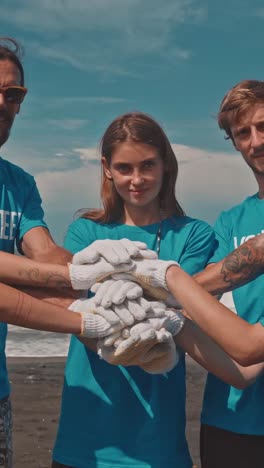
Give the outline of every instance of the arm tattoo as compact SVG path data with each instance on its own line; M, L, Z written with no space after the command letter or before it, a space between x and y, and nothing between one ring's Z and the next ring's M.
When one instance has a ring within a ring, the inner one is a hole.
M19 275L22 280L25 280L26 284L30 284L33 287L44 287L61 288L65 288L65 287L69 288L70 285L69 280L62 275L51 271L46 273L45 275L41 274L38 268L31 268L33 269L21 270L19 271Z
M226 283L230 286L230 289L240 286L248 282L253 280L263 273L264 273L264 238L262 234L251 239L229 254L222 262L221 274L224 281Z

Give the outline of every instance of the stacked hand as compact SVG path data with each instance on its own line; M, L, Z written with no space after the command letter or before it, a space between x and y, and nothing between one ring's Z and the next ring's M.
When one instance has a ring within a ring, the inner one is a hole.
M125 272L129 271L134 268L131 258L139 258L154 259L158 257L155 252L148 250L146 244L139 242L133 242L127 239L119 240L100 240L96 241L88 247L77 253L73 256L72 263L69 264L69 270L70 278L73 289L80 290L90 289L93 284L106 278L116 273Z
M181 314L175 311L164 309L162 317L155 317L149 318L128 328L119 331L98 342L98 354L110 364L133 365L141 366L146 371L152 373L162 373L170 371L177 363L178 359L178 354L173 340L173 336L180 332L184 324L185 320Z
M79 312L82 317L82 328L80 336L88 338L93 338L98 339L117 332L125 326L118 320L112 325L101 313L100 307L96 307L92 299L81 298L76 300L70 305L69 309L75 312ZM114 311L113 312L111 308L109 312L114 314Z
M177 312L167 309L163 302L155 301L150 302L143 298L143 288L151 297L163 300L171 306L178 306L177 302L168 291L166 281L166 271L172 265L178 265L177 263L158 260L155 253L148 250L146 244L123 239L118 241L107 240L97 241L82 251L74 255L72 263L69 267L71 281L74 289L91 289L96 295L90 299L81 299L72 304L71 309L82 312L83 324L82 336L93 338L105 338L98 343L98 354L109 363L125 365L139 365L148 372L155 373L162 373L170 370L176 365L178 356L173 338L181 329L184 323L184 317Z
M153 259L157 258L157 254L155 252L148 249L146 244L142 242L132 241L128 239L114 240L107 239L103 240L99 240L95 241L89 246L77 253L73 257L73 263L81 265L84 264L91 264L97 262L100 258L104 258L109 263L113 265L118 265L121 263L131 263L131 258L138 258Z
M175 307L179 308L179 304L173 296L169 293L166 281L166 275L167 271L170 266L179 266L178 262L170 261L165 261L157 259L137 259L133 260L134 267L129 271L112 275L116 279L125 279L135 281L141 285L143 289L147 292L149 296L159 300L162 300L171 307Z

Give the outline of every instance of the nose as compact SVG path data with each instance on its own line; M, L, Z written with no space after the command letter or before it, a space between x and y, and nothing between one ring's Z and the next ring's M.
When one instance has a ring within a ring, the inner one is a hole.
M142 185L144 183L144 179L142 173L141 175L140 171L134 171L133 175L132 176L132 181L133 185Z
M4 94L0 91L0 108L6 108L6 102Z
M256 148L256 149L261 146L263 146L264 141L263 132L259 132L257 128L255 127L254 126L251 130L251 144L252 148Z

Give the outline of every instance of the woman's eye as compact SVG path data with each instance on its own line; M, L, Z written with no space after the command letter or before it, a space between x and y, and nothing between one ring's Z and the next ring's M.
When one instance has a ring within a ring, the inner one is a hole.
M154 161L146 161L143 166L143 167L149 169L147 168L151 168L155 165Z
M118 171L121 173L128 173L130 169L129 166L123 165L122 165L118 167Z

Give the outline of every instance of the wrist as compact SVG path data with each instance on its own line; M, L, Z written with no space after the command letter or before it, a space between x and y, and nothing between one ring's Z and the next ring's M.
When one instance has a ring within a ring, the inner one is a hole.
M172 289L172 287L175 282L177 275L178 274L180 270L180 266L175 264L170 266L169 267L166 272L166 276L165 279L167 287L167 289L171 291Z

